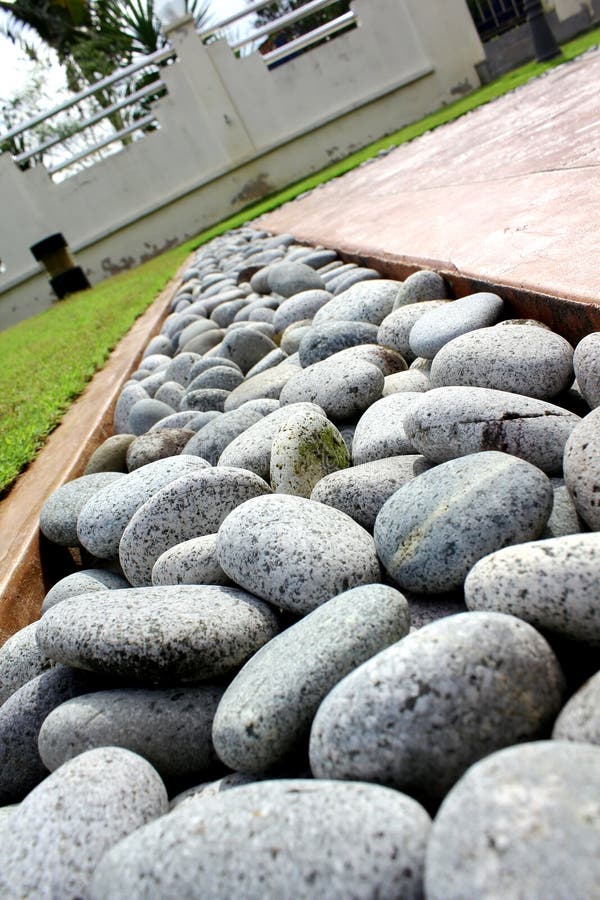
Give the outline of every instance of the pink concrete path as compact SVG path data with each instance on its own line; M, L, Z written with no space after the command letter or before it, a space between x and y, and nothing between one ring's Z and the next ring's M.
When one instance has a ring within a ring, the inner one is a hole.
M588 303L600 303L600 48L558 68L507 95L397 149L384 158L356 170L260 219L260 226L277 233L291 232L297 239L371 257L392 258L510 287Z

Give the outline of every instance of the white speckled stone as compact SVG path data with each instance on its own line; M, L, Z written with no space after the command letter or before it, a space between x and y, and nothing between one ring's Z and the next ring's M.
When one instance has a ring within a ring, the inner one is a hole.
M563 462L565 482L578 513L591 529L600 531L600 410L595 409L580 421L570 435L566 443Z
M329 357L329 361L346 363L353 365L359 362L366 362L377 367L382 373L384 377L397 372L407 370L407 364L403 357L395 350L372 343L374 344L363 344L341 350Z
M120 574L102 569L85 569L73 573L59 580L47 593L42 605L42 613L61 601L80 594L109 589L128 588L128 582Z
M447 288L443 278L433 270L424 269L418 271L407 277L401 285L398 298L394 305L394 309L407 305L436 300L447 297Z
M385 377L378 368L370 363L359 360L355 361L337 358L334 356L303 369L290 379L283 388L279 398L282 406L300 402L312 402L321 407L328 417L334 420L345 420L362 412L381 396Z
M432 388L454 385L488 388L512 392L545 400L549 400L568 388L573 380L573 348L564 338L546 329L538 328L534 329L516 325L506 325L498 327L481 328L462 335L446 343L433 358L430 379Z
M324 416L311 410L300 410L289 417L280 427L274 437L271 450L270 476L271 486L276 493L289 494L309 498L314 485L323 477L335 471L346 468L350 465L350 456L343 438L337 428Z
M343 321L335 320L323 322L319 325L309 325L297 347L301 364L304 368L323 360L346 348L377 342L377 326L368 323L359 321Z
M273 323L276 332L281 333L291 324L298 321L308 319L312 320L316 312L326 303L332 299L332 294L324 290L308 290L297 294L283 301L275 312Z
M563 479L559 478L552 478L551 482L553 490L553 504L552 511L545 528L540 537L544 539L559 537L582 532L586 530L585 524L578 514L570 494Z
M551 475L562 475L562 457L568 437L581 420L575 415L553 404L511 393L482 388L458 387L446 387L428 391L406 411L403 424L408 436L416 450L435 463L484 450L499 450L525 459Z
M582 339L576 346L573 360L575 375L582 394L589 405L594 408L600 405L600 332L593 332Z
M502 299L497 294L482 292L463 297L439 308L430 311L418 319L411 330L409 340L410 346L415 356L432 359L446 343L467 332L493 325L500 317L504 305Z
M395 393L404 392L415 392L422 393L430 389L430 383L428 375L421 371L409 369L410 370L397 372L385 377L383 392L383 398Z
M387 458L354 466L326 476L316 484L311 494L310 499L336 508L348 515L364 528L372 532L378 512L390 496L403 485L431 467L424 457L417 455L407 455Z
M97 493L83 506L77 521L77 535L80 543L93 555L102 559L116 559L122 534L134 513L158 490L186 473L209 467L209 463L198 457L182 455L155 461L134 471L114 485L110 485Z
M565 744L553 741L541 741L505 749L486 758L470 769L449 794L437 815L428 848L426 866L426 895L429 900L463 900L467 898L568 898L572 900L587 900L597 893L600 880L600 817L596 800L600 791L600 748L584 744Z
M381 650L405 636L409 629L409 611L406 599L395 589L379 584L354 588L333 598L273 639L248 661L226 690L218 708L213 727L213 738L218 755L230 769L257 773L283 762L288 755L305 750L312 720L322 699L347 673Z
M417 357L410 347L409 338L414 323L426 313L445 305L451 301L438 299L423 302L412 302L407 305L400 306L392 311L382 322L378 330L377 341L380 345L389 347L398 351L409 364Z
M116 405L113 420L113 425L115 434L128 433L128 426L129 414L134 405L139 401L145 399L149 399L149 395L139 383L132 381L126 384L122 390Z
M221 566L235 582L278 607L300 614L306 614L337 594L354 586L380 582L380 570L372 537L351 519L337 510L303 498L280 495L272 495L251 500L237 508L226 518L218 532L217 553Z
M90 900L138 900L149 895L145 886L154 885L153 897L209 897L213 900L287 898L306 900L327 896L328 900L372 900L376 897L415 900L422 897L423 862L431 821L421 806L407 797L375 785L299 780L281 780L245 785L209 798L193 799L126 840L107 854L95 873Z
M581 742L600 745L600 670L586 682L570 699L561 711L555 723L552 735L554 739L559 740Z
M465 597L468 608L476 610L494 610L518 616L539 628L563 635L572 639L600 646L600 608L598 604L598 585L600 577L600 533L588 533L526 543L500 550L480 560L468 575L465 584Z
M184 541L172 547L159 556L152 569L152 585L181 584L201 584L230 585L231 581L221 568L216 555L216 533Z
M272 442L281 425L291 416L303 411L309 411L324 414L322 409L314 404L306 404L291 404L273 411L232 441L220 456L218 465L243 468L255 473L266 481L270 480L270 463Z
M310 741L311 769L317 778L371 781L389 785L428 802L438 802L472 763L499 748L544 734L560 708L564 685L560 666L545 639L528 624L510 616L493 613L464 613L440 619L422 628L373 657L341 681L325 698L314 719Z
M264 643L279 632L275 616L267 605L243 591L221 586L181 586L177 585L120 590L84 595L67 600L50 610L39 623L37 637L42 651L48 656L69 665L147 682L183 683L204 680L226 673L239 666Z
M17 631L0 648L0 707L16 691L29 681L41 674L55 664L53 661L44 656L40 650L36 640L37 621Z
M359 420L355 430L352 448L353 463L357 465L388 457L416 453L414 446L406 434L403 424L404 414L413 402L420 399L420 394L407 391L393 394L375 402L363 414Z
M126 458L128 472L132 471L157 460L178 455L195 433L193 430L185 428L172 428L158 429L135 438L128 448Z
M190 472L156 492L134 515L125 529L119 545L119 558L124 575L133 586L149 585L152 581L152 569L159 556L170 548L192 538L216 533L223 519L240 504L250 499L270 492L270 487L258 476L246 470L220 466Z
M10 818L10 828L3 832L0 873L0 893L5 900L27 897L45 900L89 897L89 882L97 864L111 846L168 810L166 789L154 769L142 758L125 750L110 747L91 751L66 764L50 776L23 801Z
M84 752L99 747L121 747L143 756L164 779L184 777L195 778L205 777L219 765L212 741L211 732L214 716L223 692L223 687L202 685L170 688L117 688L73 698L53 710L43 723L38 740L39 754L50 772Z
M283 388L288 381L297 374L298 368L284 362L280 365L274 366L256 375L251 376L231 392L225 403L224 410L228 412L236 409L250 401L260 399L278 399Z
M82 476L64 484L53 492L43 504L40 514L40 531L51 541L62 546L75 547L79 544L77 532L77 520L82 509L88 501L104 488L124 479L124 473L118 472L101 472Z
M207 460L212 465L216 465L223 450L239 435L252 425L261 420L262 414L258 411L246 408L241 408L227 412L208 423L188 441L182 451L185 454L195 455Z
M441 593L459 588L475 562L497 549L539 537L550 515L553 501L552 487L549 480L539 469L524 461L503 453L491 451L471 455L436 466L399 488L384 505L378 514L374 530L375 543L379 557L389 574L401 588L419 593Z
M267 281L270 289L281 296L288 298L305 291L312 290L323 290L325 286L320 275L309 266L299 262L282 261L271 265L268 270Z
M351 286L319 309L314 315L313 324L318 325L331 320L358 321L379 325L392 310L393 305L400 292L401 283L396 281L384 279L379 279L375 281L364 281Z

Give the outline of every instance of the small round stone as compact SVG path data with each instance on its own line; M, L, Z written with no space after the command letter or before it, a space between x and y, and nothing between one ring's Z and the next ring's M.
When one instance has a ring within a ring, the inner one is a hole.
M218 562L216 554L216 534L211 534L181 542L159 556L152 569L152 585L181 584L200 584L231 585L230 580L223 570Z
M371 363L360 360L341 359L337 357L331 357L300 371L289 380L282 390L279 397L282 406L300 402L308 402L315 403L323 409L327 416L335 421L347 419L364 411L376 400L380 398L384 382L384 377L381 371Z
M244 432L249 427L262 419L262 415L254 409L240 408L225 413L214 419L189 439L182 451L185 454L195 455L207 460L212 465L216 465L223 451L236 437Z
M279 780L240 786L212 797L192 798L165 817L130 836L105 856L95 873L90 895L91 900L138 900L147 895L147 884L153 884L157 897L209 897L213 900L227 900L240 895L241 884L244 898L287 897L303 900L326 897L330 900L372 900L377 897L417 900L422 896L423 864L430 827L429 817L421 806L409 798L376 785L304 780Z
M439 802L470 765L493 751L516 742L533 739L546 732L560 708L564 687L562 672L550 646L535 629L515 617L493 613L463 613L442 618L414 632L372 658L336 685L323 701L314 719L310 741L311 768L315 777L381 782L430 803Z
M156 460L178 455L193 436L195 432L184 428L171 428L163 430L157 430L138 437L129 445L126 458L128 472L130 472Z
M283 301L279 306L275 313L273 324L277 333L283 332L289 325L300 320L311 319L320 308L332 298L332 294L324 290L307 290L299 293Z
M403 424L403 416L413 402L420 399L420 393L400 392L378 400L369 407L359 420L353 437L352 453L354 465L359 465L376 460L396 456L415 453L413 445L406 433Z
M212 388L196 389L186 391L180 403L180 411L191 410L199 412L205 412L215 410L223 412L226 399L228 398L230 392L222 389Z
M37 621L15 632L0 648L0 708L14 692L55 664L53 661L44 656L40 650L36 640Z
M136 403L145 399L150 399L148 394L141 385L133 380L125 385L118 399L115 409L113 420L113 426L115 434L129 433L129 415L131 410Z
M415 356L433 359L444 345L458 336L474 330L495 324L500 317L504 306L502 299L497 294L482 292L463 297L439 308L431 310L416 321L411 330L409 340L411 349Z
M407 277L401 285L398 297L394 305L394 309L413 304L446 298L448 294L444 280L439 274L432 270L423 269Z
M243 327L227 332L220 346L219 356L224 356L234 361L245 374L265 356L276 348L276 344L266 335L251 327Z
M120 472L100 472L82 476L64 484L53 492L43 505L40 514L40 529L46 538L56 544L69 547L76 547L79 543L77 532L77 522L79 514L88 501L104 488L124 479L125 475Z
M377 326L364 322L327 321L319 325L314 325L308 328L301 340L298 349L300 361L303 368L325 359L338 352L349 347L377 342Z
M51 607L64 600L80 594L109 589L128 588L128 582L122 576L117 573L102 569L84 569L66 576L55 583L45 596L42 606L42 613L46 612Z
M436 818L427 852L426 873L426 895L429 900L462 900L467 897L560 898L587 900L596 893L600 882L600 815L595 801L600 791L600 748L585 744L542 741L505 749L484 759L468 771L447 797Z
M94 474L100 472L127 472L126 457L127 450L130 445L137 437L131 434L115 434L105 440L91 455L84 471L84 475Z
M431 300L416 303L412 302L407 305L402 305L392 311L383 321L379 327L377 335L377 342L383 346L391 347L399 352L409 364L417 357L410 347L409 337L412 328L416 321L429 311L439 308L451 301L443 300Z
M280 365L274 366L248 378L240 385L231 392L225 403L224 411L229 412L242 406L246 403L258 399L278 399L283 388L288 381L298 373L298 367L289 365L285 362Z
M301 410L291 415L280 427L274 437L271 449L270 476L271 486L276 493L289 494L309 498L313 488L318 481L327 475L338 470L347 468L350 464L350 456L343 438L337 428L324 416L311 410Z
M308 290L323 290L325 286L321 277L314 269L302 263L284 261L279 263L274 263L269 268L267 279L270 290L284 297L288 298Z
M337 510L303 498L281 495L272 495L254 499L242 504L227 517L219 529L217 541L217 555L222 568L235 582L278 607L300 614L306 614L337 594L354 586L379 582L380 570L372 537L351 519Z
M138 401L134 404L130 411L127 422L127 431L138 436L147 432L155 423L176 411L166 403L155 399L149 398Z
M338 294L316 312L313 321L313 325L320 325L327 321L335 320L364 322L379 326L385 317L391 313L393 305L399 294L401 283L396 281L384 279L379 279L374 281L362 281L349 287ZM336 289L328 285L332 289Z

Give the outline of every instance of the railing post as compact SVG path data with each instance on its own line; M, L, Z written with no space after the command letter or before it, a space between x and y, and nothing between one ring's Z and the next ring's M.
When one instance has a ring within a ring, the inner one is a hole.
M524 8L527 18L537 61L542 62L550 60L560 55L561 51L550 28L540 0L524 0Z

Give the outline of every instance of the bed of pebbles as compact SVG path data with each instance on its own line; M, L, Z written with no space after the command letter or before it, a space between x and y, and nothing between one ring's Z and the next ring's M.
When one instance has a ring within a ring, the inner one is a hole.
M538 322L512 319L501 297L487 292L452 301L440 275L422 270L400 283L339 259L335 252L246 228L216 239L197 252L162 327L119 397L112 436L91 456L85 475L56 490L43 507L39 527L50 542L80 549L87 566L57 583L45 597L42 619L14 635L0 651L0 895L4 898L430 898L561 898L588 900L600 893L600 332L586 336L576 348Z

